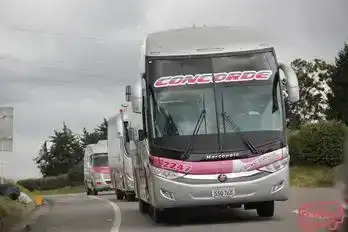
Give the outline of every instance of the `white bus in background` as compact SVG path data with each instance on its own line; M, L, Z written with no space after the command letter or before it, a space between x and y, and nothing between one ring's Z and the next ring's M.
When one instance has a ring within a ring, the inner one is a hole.
M98 192L104 191L108 191L113 189L111 183L110 175L110 171L108 163L108 159L107 142L106 140L101 140L96 144L91 144L87 145L85 149L84 162L84 181L87 195L98 195Z
M138 83L132 87L126 86L127 101L131 101L132 111L143 119L136 140L137 152L134 158L135 182L139 203L139 212L149 212L155 222L160 222L164 215L178 217L170 213L172 208L194 206L218 206L225 205L247 209L255 209L260 217L270 217L274 216L275 202L288 200L289 182L289 157L286 133L285 104L280 74L284 73L289 100L296 103L299 99L299 89L297 76L289 65L278 63L274 47L257 32L247 28L225 27L198 27L164 31L148 34L143 48L141 69Z
M134 201L136 197L134 190L134 185L133 172L131 160L131 153L135 152L135 148L134 143L130 141L128 132L129 126L127 112L124 111L125 107L122 108L118 114L108 119L108 143L109 165L111 173L111 179L113 187L115 190L116 195L119 200L125 199L129 201Z

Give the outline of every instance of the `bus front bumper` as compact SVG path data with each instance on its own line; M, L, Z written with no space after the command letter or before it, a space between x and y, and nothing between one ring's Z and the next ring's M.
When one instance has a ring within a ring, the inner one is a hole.
M177 180L170 180L157 176L153 176L153 197L152 204L157 208L166 208L202 206L235 205L268 201L285 201L288 199L289 181L289 167L285 166L284 168L274 173L269 173L258 178L250 179L247 178L243 181L224 183L204 183L204 181L198 184L196 183L193 184L180 182ZM220 188L233 189L234 194L226 197L213 197L213 192Z

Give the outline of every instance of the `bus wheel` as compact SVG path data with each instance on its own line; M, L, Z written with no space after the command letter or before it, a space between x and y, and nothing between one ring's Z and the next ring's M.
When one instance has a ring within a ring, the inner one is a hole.
M117 189L116 188L116 192L115 190L117 200L123 200L124 198L124 194L121 190Z
M139 212L143 214L147 213L149 209L149 207L148 203L147 203L144 201L140 199L139 198L138 204Z
M85 186L87 195L91 195L92 193L91 189L86 185Z
M131 202L135 201L136 197L135 198L135 194L131 193L127 194L126 195L126 200L130 202Z
M150 214L152 219L156 224L161 222L163 219L163 212L156 208L152 206L150 206Z
M259 205L257 207L257 212L258 216L263 217L273 217L274 215L274 201L267 201L269 202L265 202L259 203Z
M98 191L95 189L93 189L93 195L97 196L98 195Z

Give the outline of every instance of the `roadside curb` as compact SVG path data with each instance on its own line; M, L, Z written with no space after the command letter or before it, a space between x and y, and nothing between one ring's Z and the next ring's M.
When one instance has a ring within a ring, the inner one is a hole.
M45 203L41 206L35 206L35 204L30 204L31 206L26 209L24 214L20 217L10 217L5 219L4 227L2 231L0 231L1 232L19 232L26 231L28 230L24 230L33 223L42 215L50 211L52 206L53 206L53 202L49 200L45 200Z
M2 229L0 226L0 232L6 232L10 230L16 223L20 221L36 209L34 203L30 203L26 205L25 205L22 212L21 211L21 215L17 216L12 215L4 218L3 217L1 222L2 224Z

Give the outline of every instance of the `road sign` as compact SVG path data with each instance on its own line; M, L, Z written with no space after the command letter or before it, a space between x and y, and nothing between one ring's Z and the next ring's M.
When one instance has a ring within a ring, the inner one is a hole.
M0 152L12 152L13 150L13 115L14 111L13 107L0 107Z

